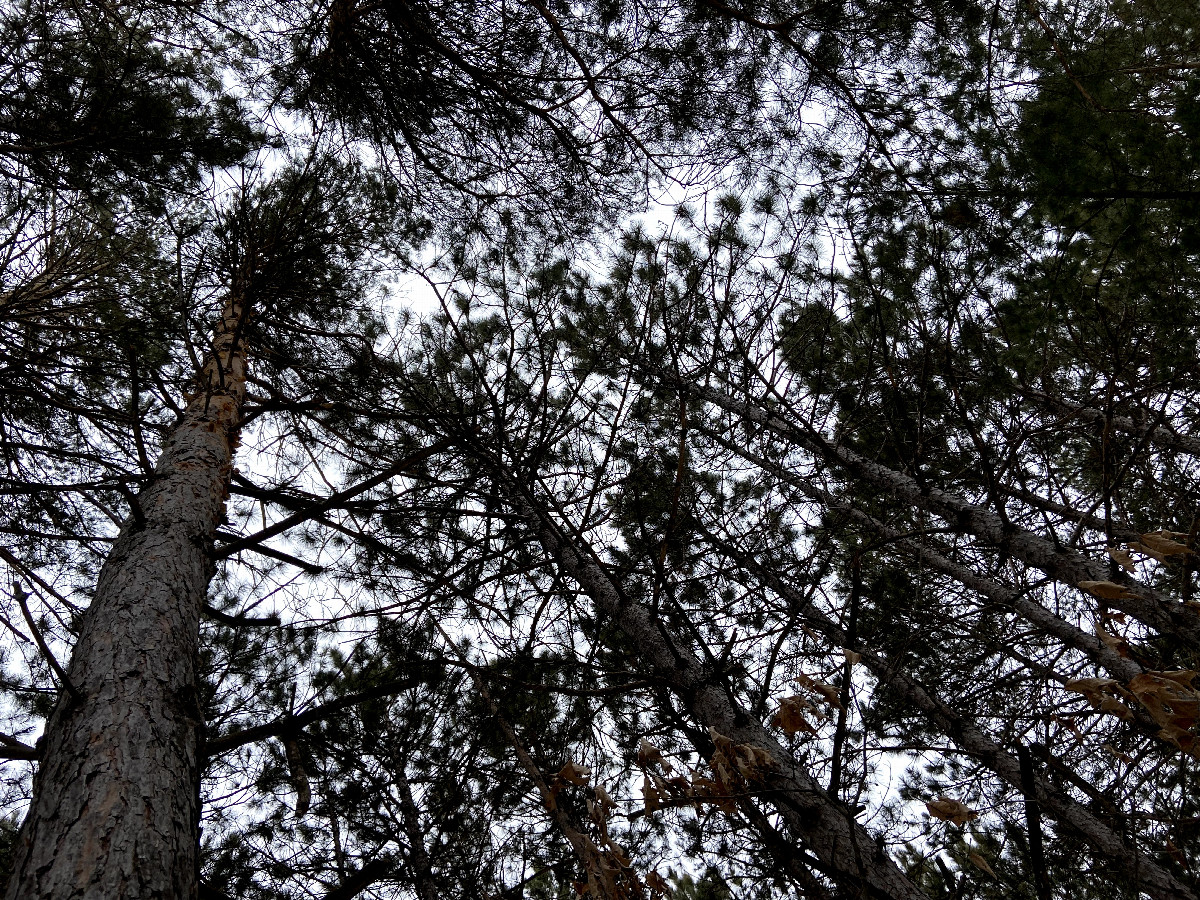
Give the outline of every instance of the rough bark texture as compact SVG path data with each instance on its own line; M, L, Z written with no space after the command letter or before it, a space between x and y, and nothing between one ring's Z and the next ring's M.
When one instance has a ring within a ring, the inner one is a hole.
M639 651L638 662L646 673L668 685L696 721L737 743L765 749L780 765L764 782L762 792L786 824L789 834L812 854L816 862L846 896L892 900L928 900L846 807L829 796L810 774L799 767L773 734L740 705L689 648L668 638L652 611L625 595L587 549L565 534L551 518L524 499L515 487L509 484L510 498L548 553L558 561L565 573L575 580L603 614L610 617Z
M150 483L145 488L101 572L94 600L86 613L67 674L78 696L64 692L46 728L41 766L35 778L33 801L20 835L6 900L123 900L197 897L201 715L197 681L199 620L213 570L212 549L216 528L223 521L244 393L245 358L238 339L243 317L242 304L233 298L225 306L199 386L166 443Z
M953 709L900 669L896 662L860 646L854 648L872 675L921 713L969 756L977 760L1050 814L1055 820L1080 834L1102 855L1120 864L1137 882L1143 892L1156 900L1196 900L1196 895L1164 869L1126 844L1122 837L1048 779L1034 773L1023 771L1020 759L992 740L972 718ZM819 612L792 586L748 557L738 557L737 562L758 577L780 596L788 600L804 622L822 634L836 646L850 647L847 635L840 626ZM715 545L728 554L730 547Z
M1003 521L996 513L935 487L923 486L908 476L866 458L849 449L830 442L811 428L790 423L753 405L741 402L710 388L690 384L671 378L674 384L689 393L759 425L794 443L908 506L925 510L955 524L958 528L1028 564L1063 584L1077 586L1084 581L1107 581L1105 567L1053 541ZM1130 581L1128 595L1104 601L1111 607L1130 615L1162 634L1172 635L1186 642L1200 642L1200 619L1194 611L1144 585Z

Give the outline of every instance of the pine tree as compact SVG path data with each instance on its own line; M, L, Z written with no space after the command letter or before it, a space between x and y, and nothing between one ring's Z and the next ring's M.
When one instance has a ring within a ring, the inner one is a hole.
M280 14L262 31L248 8L141 7L126 27L101 8L25 4L5 19L4 41L24 63L0 103L8 207L3 451L15 641L27 637L32 677L13 694L51 720L37 747L6 735L4 753L41 765L8 896L497 896L648 898L683 896L1195 896L1193 612L1194 15L1149 4L1067 10L954 3L787 4L339 2ZM648 168L747 187L683 209L662 237L635 229L610 248L587 242L643 196ZM266 124L245 124L255 103L303 122L210 203L197 187L263 140ZM392 320L380 306L388 269L423 261L440 315ZM191 41L219 56L220 72L177 49ZM161 828L121 814L141 797Z

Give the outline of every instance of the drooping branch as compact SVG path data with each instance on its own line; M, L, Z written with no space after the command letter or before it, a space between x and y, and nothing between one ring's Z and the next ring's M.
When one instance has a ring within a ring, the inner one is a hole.
M638 651L634 662L648 674L667 685L702 726L741 745L762 748L776 762L777 768L763 779L763 798L787 824L789 833L811 853L826 874L847 890L892 900L923 900L924 895L890 859L879 852L874 836L854 820L853 813L828 795L815 779L796 764L788 751L713 677L704 664L682 641L668 641L661 624L648 609L623 591L587 544L564 523L559 523L495 461L485 457L480 460L489 467L504 496L562 571L576 581L602 614L612 619Z
M760 425L902 503L937 515L964 531L1038 569L1063 584L1076 587L1085 582L1107 582L1103 567L1062 545L1002 520L997 514L940 488L922 485L913 478L867 458L842 445L835 444L807 425L792 423L757 406L736 399L708 386L689 384L664 373L674 385L726 411ZM1143 585L1132 584L1104 599L1110 606L1135 617L1161 633L1174 635L1193 644L1200 642L1200 615Z

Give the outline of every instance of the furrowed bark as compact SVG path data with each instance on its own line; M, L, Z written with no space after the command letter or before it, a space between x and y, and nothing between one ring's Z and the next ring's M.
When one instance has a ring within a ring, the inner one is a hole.
M197 681L199 621L214 568L212 552L215 533L224 518L233 457L239 438L247 360L239 338L247 311L238 295L227 299L198 386L165 444L150 483L137 495L133 517L125 525L101 571L95 596L85 615L67 674L79 697L63 693L47 725L31 807L20 834L6 900L134 900L138 898L195 898L198 888L199 781L202 722Z
M701 724L738 743L765 749L780 765L762 784L763 796L786 823L790 836L804 846L847 896L893 900L924 900L928 899L895 864L848 809L829 796L811 775L799 767L771 732L741 707L690 649L670 641L651 611L622 592L586 547L577 545L544 510L540 510L506 477L499 475L510 501L550 555L594 603L599 611L611 618L638 650L637 662L674 692L688 712Z
M801 594L785 581L747 556L735 553L729 545L710 539L712 545L791 604L806 624L822 634L835 645L856 651L871 674L915 709L966 753L1022 793L1059 823L1078 833L1102 856L1119 863L1136 879L1141 890L1156 900L1196 900L1196 895L1164 869L1126 845L1122 837L1045 778L1023 767L1020 760L990 738L970 716L958 712L898 668L895 662L862 647L850 647L847 634L839 625L812 607Z
M669 375L671 382L687 393L762 426L902 502L927 511L954 523L957 527L1066 585L1077 586L1084 581L1107 581L1104 567L1039 535L1004 522L997 514L947 491L919 484L916 480L825 439L813 429L788 422L752 404L742 402L713 389L683 382ZM1156 631L1193 643L1200 643L1200 617L1193 610L1172 601L1142 584L1129 584L1130 595L1104 601L1108 606L1133 616Z

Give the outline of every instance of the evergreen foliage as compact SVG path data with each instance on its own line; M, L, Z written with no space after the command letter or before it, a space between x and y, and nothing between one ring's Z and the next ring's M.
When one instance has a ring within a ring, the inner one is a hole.
M1194 898L1200 895L1199 503L1199 13L1179 3L784 2L348 0L277 10L254 3L24 3L0 13L0 311L0 517L3 810L0 865L16 898L29 837L15 828L41 785L42 730L94 690L69 664L111 549L146 526L142 505L178 430L235 383L246 364L225 519L201 540L213 565L200 631L198 714L202 719L200 898L826 898ZM660 226L630 219L662 195L685 197ZM406 311L404 290L431 298L432 312Z

